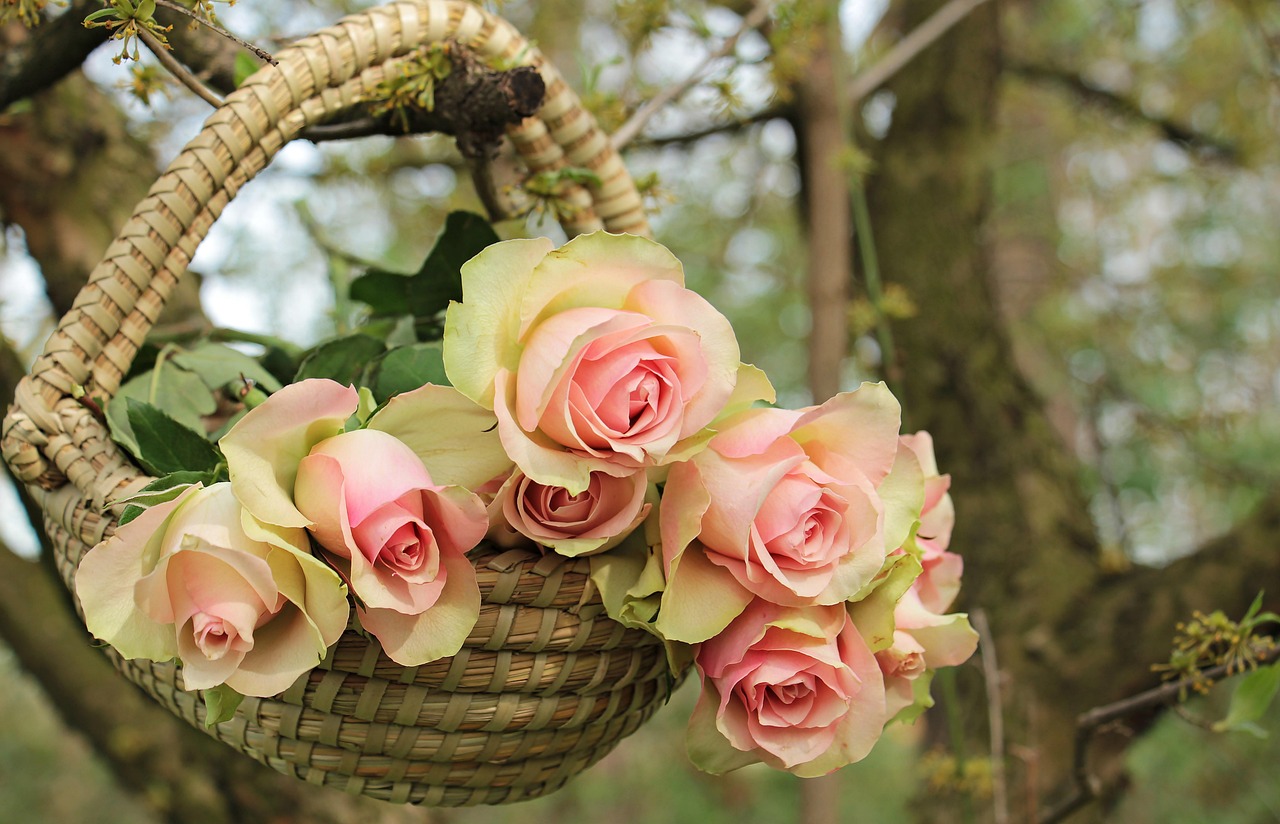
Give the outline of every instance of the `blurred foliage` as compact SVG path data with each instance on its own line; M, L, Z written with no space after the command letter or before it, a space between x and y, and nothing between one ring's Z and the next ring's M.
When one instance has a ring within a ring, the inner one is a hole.
M8 647L0 645L0 718L4 718L0 740L0 821L39 824L91 821L97 824L149 824L153 819L138 803L127 797L116 787L110 774L77 736L68 734L36 683L21 672Z

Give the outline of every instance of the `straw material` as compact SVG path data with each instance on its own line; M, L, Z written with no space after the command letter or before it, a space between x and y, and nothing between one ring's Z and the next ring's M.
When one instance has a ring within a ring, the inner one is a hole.
M621 160L555 69L505 21L461 0L406 0L353 16L294 44L227 98L154 186L111 246L19 389L3 428L0 450L18 479L26 483L43 508L59 571L70 589L82 554L112 533L123 499L150 481L110 438L105 426L76 396L113 397L168 295L223 207L299 131L369 100L379 84L427 45L450 40L485 60L538 67L548 91L542 110L508 134L532 173L572 166L594 170L601 185L573 189L565 228L571 235L596 229L648 234L642 203ZM234 718L207 732L264 764L303 780L392 801L448 806L517 801L550 792L604 755L664 703L677 680L657 639L609 620L590 582L586 561L482 547L473 552L483 600L479 621L459 655L411 669L392 663L374 642L349 630L320 665L277 698L246 698ZM174 664L123 660L107 649L117 668L174 713L203 730L204 706L199 694L181 690Z

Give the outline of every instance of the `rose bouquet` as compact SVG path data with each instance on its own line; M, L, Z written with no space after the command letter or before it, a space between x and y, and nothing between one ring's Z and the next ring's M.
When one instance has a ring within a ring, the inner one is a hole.
M84 556L75 581L88 628L127 658L179 661L185 688L204 691L211 724L230 718L241 696L269 697L287 690L321 662L348 628L371 638L392 661L411 668L456 654L477 625L481 595L469 553L486 542L586 559L610 619L661 638L673 672L695 667L702 689L687 735L690 756L698 767L718 774L757 761L807 777L823 774L866 756L888 722L913 718L929 705L930 674L966 660L977 642L963 615L946 613L958 591L962 560L948 549L952 517L947 476L938 474L928 434L901 435L899 405L883 384L869 384L804 410L777 409L768 379L741 359L731 325L710 303L685 287L681 265L664 247L639 237L601 233L580 236L556 250L547 239L497 241L482 220L454 214L422 272L412 277L373 271L353 283L352 296L372 307L365 333L316 347L295 370L212 345L164 350L106 408L113 435L158 479L129 497L117 533Z

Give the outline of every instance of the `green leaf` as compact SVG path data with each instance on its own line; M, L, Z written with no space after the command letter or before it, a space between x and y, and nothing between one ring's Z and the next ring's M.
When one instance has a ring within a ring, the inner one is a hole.
M233 718L236 710L245 697L223 683L222 685L201 691L206 710L205 726L209 728Z
M218 407L213 395L199 375L174 365L170 359L162 361L158 374L154 368L127 381L106 407L105 412L113 439L136 456L140 449L128 418L127 399L133 399L153 405L191 430L198 432L204 431L203 416L212 414Z
M369 304L375 317L394 316L408 314L414 318L419 340L437 340L443 330L439 316L448 306L449 302L462 300L460 267L489 245L498 242L499 238L485 218L469 212L456 211L448 214L444 227L419 271L412 275L374 269L351 282L350 298Z
M1263 738L1267 734L1257 724L1269 708L1280 687L1280 664L1272 664L1255 669L1241 678L1233 694L1226 718L1212 725L1215 731L1244 731Z
M217 448L201 434L190 429L155 406L132 398L126 398L128 420L139 450L135 454L144 469L158 476L183 470L213 471L222 460Z
M140 19L145 20L152 18L156 9L156 0L141 0L137 7L137 12L136 16Z
M235 55L233 66L233 79L234 85L238 88L251 76L260 68L259 62L247 51L242 50Z
M173 355L170 359L174 364L199 375L211 391L240 380L242 375L269 392L278 391L282 386L273 375L255 359L226 345L214 343L204 343L192 349Z
M346 385L357 385L366 365L385 351L385 343L375 338L361 334L355 334L323 343L308 352L304 357L294 380L299 381L310 378L327 378Z
M215 473L185 470L173 472L153 480L136 493L115 503L127 503L119 520L119 525L124 525L135 518L148 508L174 499L190 486L200 482L207 485L214 481Z
M450 385L445 374L441 342L430 342L395 348L370 364L367 382L379 403L383 403L394 395L414 390L428 383L440 385Z
M1260 591L1253 601L1240 622L1242 624L1247 624L1258 615L1262 606L1265 591Z

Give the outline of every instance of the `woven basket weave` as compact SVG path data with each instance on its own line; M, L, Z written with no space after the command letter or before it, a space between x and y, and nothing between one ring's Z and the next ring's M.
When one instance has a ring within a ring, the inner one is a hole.
M572 214L563 222L571 235L599 228L645 234L648 228L634 184L605 136L553 68L509 24L461 0L408 0L356 15L291 46L226 100L152 188L93 273L20 388L3 430L3 457L41 503L61 574L69 588L82 555L113 532L122 499L150 481L111 440L104 425L71 395L82 387L89 396L112 397L197 246L230 199L299 131L359 105L412 54L432 43L452 41L482 59L537 66L548 88L541 112L508 133L531 172L571 165L595 170L602 184L571 191ZM478 623L459 655L410 669L391 662L375 643L348 631L320 665L276 698L244 700L235 717L207 732L266 765L311 782L392 801L448 806L517 801L546 794L600 758L662 705L676 681L657 639L610 621L589 581L586 563L527 551L473 550L483 602ZM117 668L175 714L203 730L204 705L198 693L182 691L174 664L124 660L107 650Z

